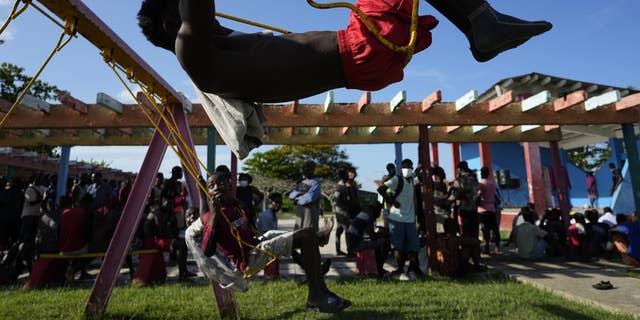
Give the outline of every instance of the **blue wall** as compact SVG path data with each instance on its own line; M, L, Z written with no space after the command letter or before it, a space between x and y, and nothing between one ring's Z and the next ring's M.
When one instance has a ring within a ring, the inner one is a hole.
M521 179L521 185L519 189L513 190L501 190L504 207L520 207L526 205L529 200L525 161L523 147L517 143L495 143L491 145L493 171L508 169L512 179ZM586 185L586 172L567 161L567 153L563 150L561 155L563 164L566 168L569 179L569 196L572 207L582 207L589 204ZM612 198L609 193L612 186L611 174L608 168L609 160L601 168L594 173L599 193L599 197L596 203L598 207L612 206ZM461 144L461 159L466 160L472 169L479 169L481 165L478 144ZM542 167L547 168L550 175L552 165L550 148L540 148ZM615 146L610 161L616 163L620 160L625 160L624 150L616 150ZM558 206L555 195L549 205ZM623 200L624 196L622 194L619 199ZM612 139L612 143L620 142Z

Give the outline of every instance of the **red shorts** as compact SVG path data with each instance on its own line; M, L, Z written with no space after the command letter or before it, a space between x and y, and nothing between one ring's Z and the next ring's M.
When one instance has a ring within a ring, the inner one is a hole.
M346 29L337 32L340 52L342 56L343 71L346 79L347 88L373 91L378 90L403 79L403 69L407 57L406 53L393 51L385 47L367 28L355 12L351 12L350 21ZM391 42L399 46L404 46L410 41L410 29L413 0L357 0L356 5L379 30L381 35ZM431 44L431 30L438 24L438 20L432 16L419 16L418 35L415 52L416 53L425 49Z

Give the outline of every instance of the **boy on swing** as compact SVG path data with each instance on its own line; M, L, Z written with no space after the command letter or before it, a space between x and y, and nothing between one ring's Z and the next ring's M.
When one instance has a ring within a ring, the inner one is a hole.
M251 105L223 105L226 98L249 102L270 103L297 100L337 88L344 88L375 91L403 79L403 70L407 57L406 53L393 51L382 45L367 28L357 14L352 13L347 28L339 31L316 31L278 35L244 34L223 27L215 18L215 2L211 0L144 0L138 15L139 24L144 34L150 42L175 54L179 62L193 82L205 108L224 140L237 139L230 147L242 148L243 144L250 144L248 148L260 145L261 128ZM484 0L426 0L451 21L467 36L473 56L477 61L487 61L504 51L516 47L551 28L551 24L544 21L529 22L497 12ZM396 45L406 45L409 39L413 0L357 0L356 5L378 28L381 35ZM439 22L432 16L420 16L415 53L425 50L431 43L431 31ZM234 131L242 131L235 137L228 136ZM243 150L239 156L246 156L249 151ZM215 118L225 118L216 124Z
M246 216L240 207L239 201L233 197L230 176L223 172L215 172L208 180L206 185L211 198L208 204L209 210L206 209L205 201L201 200L200 216L186 231L185 240L201 271L224 287L230 287L236 290L245 291L249 288L244 275L257 272L272 258L272 254L278 256L291 256L292 249L301 249L302 265L307 277L308 289L307 308L318 312L336 313L350 306L351 302L336 295L327 288L321 268L321 259L319 249L319 243L328 241L333 225L333 220L326 220L325 224L317 233L310 228L304 228L292 232L273 230L267 232L258 238L254 229L250 228ZM234 265L226 264L227 259ZM204 193L200 199L206 199Z

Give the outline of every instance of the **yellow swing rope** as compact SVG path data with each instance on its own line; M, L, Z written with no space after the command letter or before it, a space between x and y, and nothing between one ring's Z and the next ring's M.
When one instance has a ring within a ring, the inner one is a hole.
M404 52L408 55L405 61L405 65L409 63L415 51L415 46L417 42L418 32L418 22L419 0L413 0L409 42L402 46L394 44L383 36L375 25L358 7L351 3L345 2L339 2L323 4L315 2L314 0L307 0L308 4L313 7L319 9L347 8L356 13L363 22L367 28L374 36L381 43L390 50L397 52ZM290 31L280 28L264 24L247 19L237 17L216 11L215 15L224 18L246 24L286 34L291 32Z
M27 9L31 1L30 0L24 1L20 0L16 0L9 15L7 19L0 28L0 35L4 32L10 23L14 20ZM19 5L22 1L25 5L19 9Z
M198 186L207 196L210 200L211 196L206 188L198 178L199 175L196 174L194 168L187 164L186 161L173 145L176 140L170 140L160 129L158 124L154 120L144 104L141 102L129 87L122 76L116 71L116 64L111 61L107 62L111 69L132 97L138 104L141 109L150 122L163 139L172 149L179 159L182 165L186 168L188 172L197 182ZM271 257L268 261L251 272L242 274L244 278L250 278L262 270L277 259L277 256L271 252L255 246L243 240L242 239L238 231L224 214L222 214L230 229L232 234L236 239L239 245L242 255L243 262L246 264L244 253L243 244L253 249L255 249ZM150 101L152 105L157 106L151 93L147 92L145 88L141 87L142 91ZM173 128L176 134L170 136L181 135L178 131ZM167 123L168 128L172 126L172 123ZM216 214L212 212L211 214Z
M358 7L351 3L345 2L339 2L323 4L318 3L313 0L307 0L307 3L313 7L319 9L346 8L356 13L368 29L376 38L379 41L387 48L396 52L407 52L407 58L405 62L405 66L410 61L413 55L417 41L417 35L419 0L413 0L411 21L410 28L410 39L407 45L401 46L395 44L391 42L383 36L381 35L379 30L363 12Z
M61 34L57 43L55 47L46 59L45 61L34 76L25 87L20 94L6 114L4 116L0 122L0 130L6 121L16 108L22 101L28 92L31 87L35 82L41 74L57 52L60 52L73 38L76 33L77 20L66 20L65 23L64 30ZM65 41L65 36L70 36L66 39Z

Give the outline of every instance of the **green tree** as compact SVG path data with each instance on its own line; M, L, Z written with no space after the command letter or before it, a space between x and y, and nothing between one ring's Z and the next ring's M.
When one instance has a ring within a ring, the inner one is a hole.
M23 91L32 78L32 77L24 74L25 69L21 67L8 63L2 63L0 66L0 98L8 101L13 102L17 99L19 94ZM55 97L60 91L56 86L40 80L36 80L29 90L29 94L42 100L49 101ZM44 146L27 147L26 150L41 153L46 153L52 156L58 156L54 151L56 147Z
M297 145L295 146L281 146L265 152L255 152L244 163L243 170L253 175L259 175L269 178L273 178L294 181L298 181L302 178L301 167L304 162L308 160L313 160L317 164L315 174L320 177L327 178L335 177L336 172L340 168L346 168L352 166L345 151L336 146L328 145Z
M578 167L588 172L597 170L602 165L611 157L611 150L608 143L598 143L574 149L568 151L569 157L571 162Z

